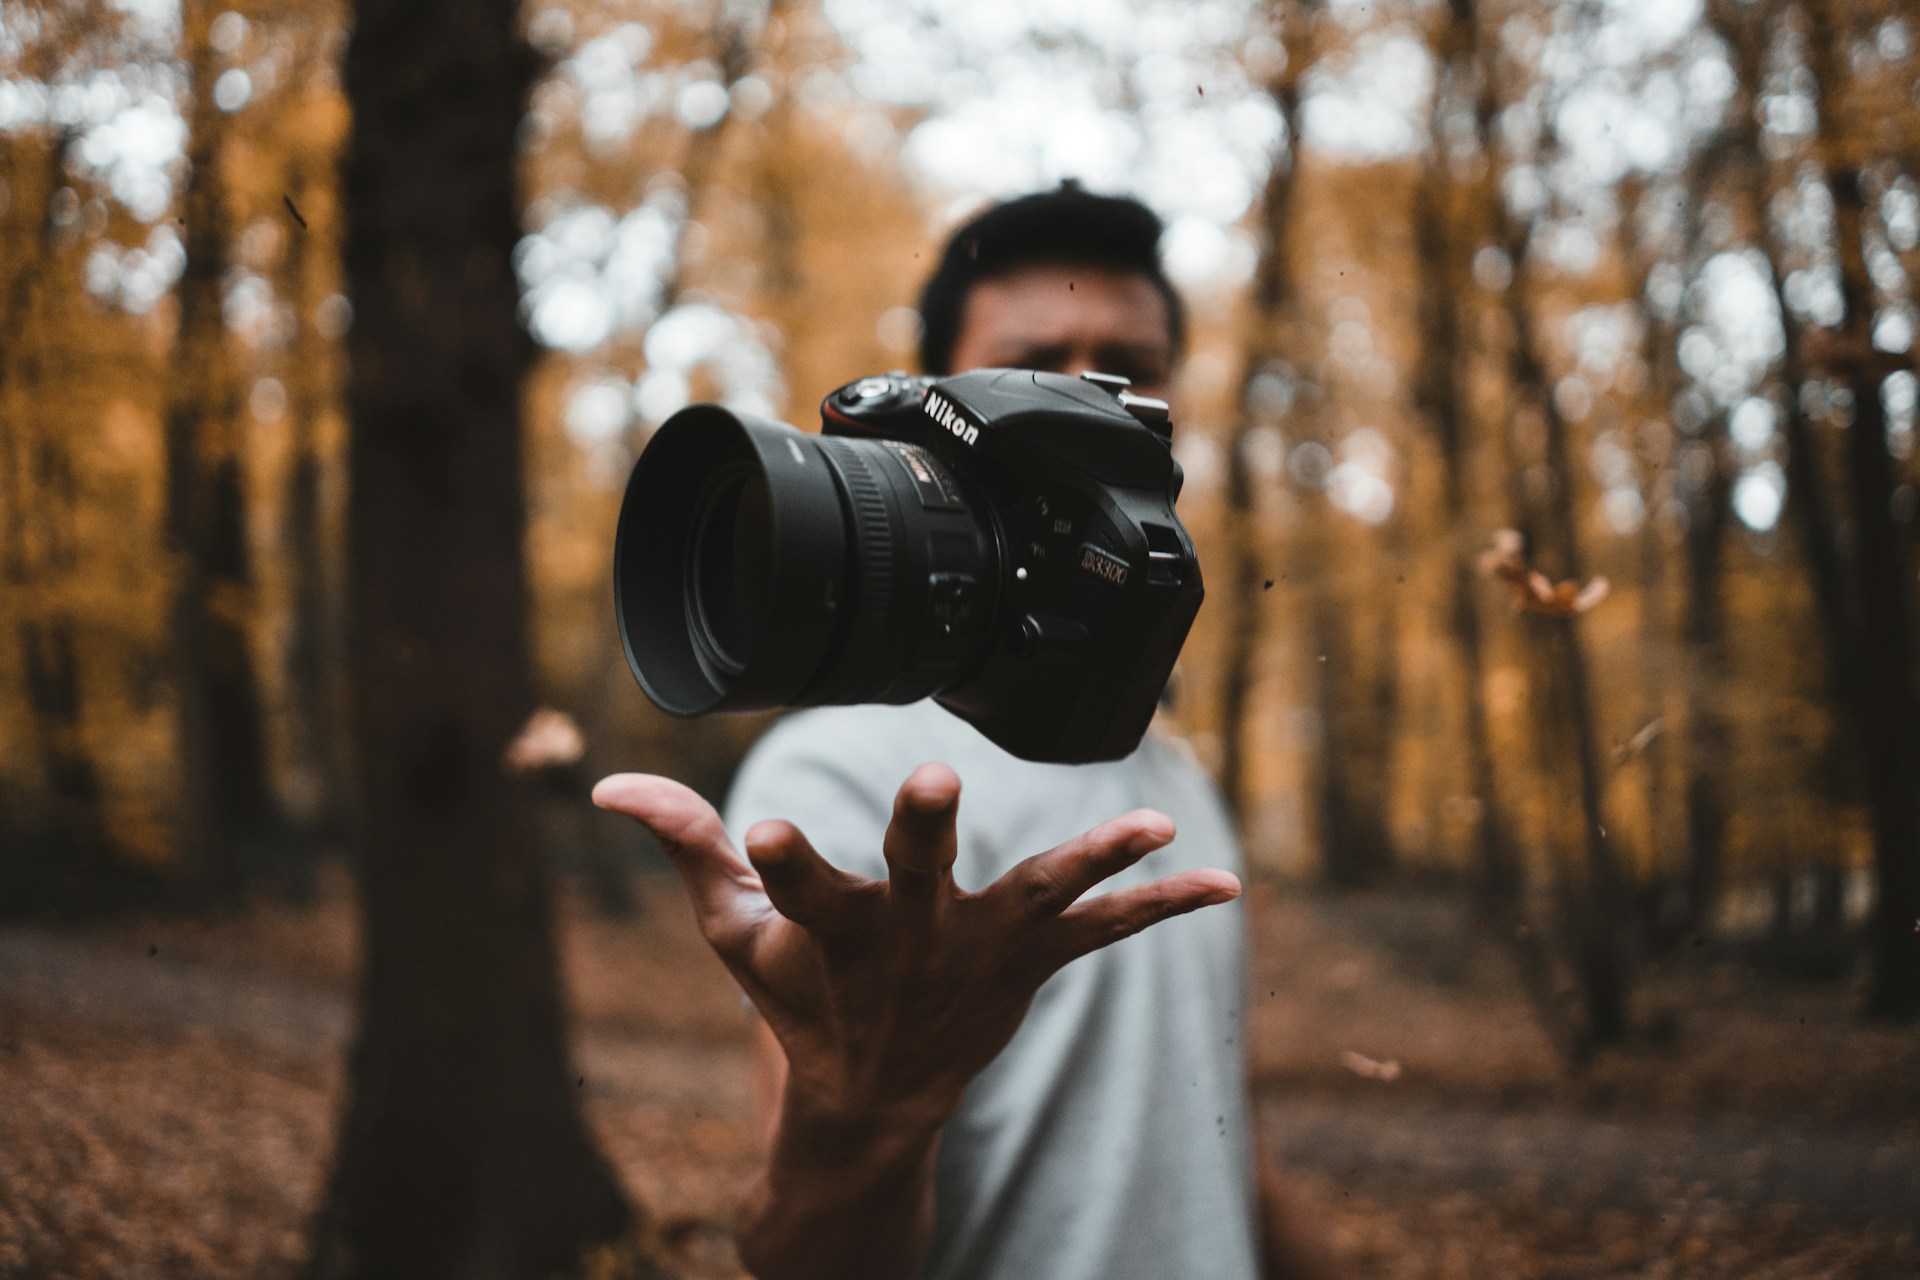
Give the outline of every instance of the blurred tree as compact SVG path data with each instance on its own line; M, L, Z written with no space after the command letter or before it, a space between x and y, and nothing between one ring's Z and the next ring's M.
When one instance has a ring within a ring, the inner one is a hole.
M1282 140L1272 157L1255 215L1257 258L1249 294L1235 426L1226 443L1227 538L1231 557L1227 589L1217 595L1231 610L1222 662L1219 720L1222 751L1219 773L1223 799L1245 831L1247 822L1248 710L1254 682L1254 666L1263 642L1262 614L1270 581L1263 559L1262 509L1251 457L1255 427L1261 427L1261 382L1292 378L1289 317L1295 304L1291 263L1292 195L1300 168L1299 111L1302 82L1312 59L1311 24L1317 5L1274 1L1263 8L1263 21L1274 30L1282 56L1264 88L1281 120Z
M1487 163L1478 148L1454 142L1453 122L1472 119L1477 86L1478 10L1472 0L1455 0L1433 19L1428 38L1437 63L1425 156L1411 211L1419 275L1416 306L1420 344L1413 393L1434 434L1440 461L1441 526L1445 540L1447 597L1444 606L1457 650L1463 694L1466 779L1472 801L1475 906L1510 957L1544 1031L1562 1051L1571 1051L1575 1036L1555 989L1552 960L1527 914L1525 867L1515 848L1500 785L1486 701L1487 667L1474 562L1479 551L1473 534L1477 496L1471 463L1473 422L1466 387L1467 355L1460 340L1470 307L1474 242L1461 205L1472 198L1454 174Z
M585 1252L621 1237L635 1213L586 1134L569 1070L557 978L549 872L531 837L524 783L503 772L502 754L531 709L520 431L522 382L532 357L510 259L518 234L515 138L534 64L517 35L518 6L505 0L362 3L346 57L345 83L353 115L344 179L347 284L356 309L349 339L351 655L361 825L357 859L367 947L358 1028L335 1168L312 1246L314 1276L544 1276L578 1267Z
M84 904L107 888L111 843L104 819L102 780L83 728L84 692L74 617L66 596L81 571L76 525L79 483L72 451L53 414L46 336L61 330L76 289L72 240L62 234L73 192L65 183L64 164L73 138L60 129L47 138L30 134L6 139L11 183L5 232L8 266L0 281L0 330L14 337L0 352L0 501L5 507L4 533L0 535L0 566L16 602L15 619L31 733L43 778L43 803L19 845L8 874L19 905L50 903L69 908Z
M215 98L215 56L210 35L215 6L206 0L185 0L180 13L190 95L188 171L182 202L186 264L179 286L179 317L166 419L167 535L175 576L170 618L182 780L178 846L185 891L196 905L235 904L245 891L250 861L281 834L268 778L262 702L250 648L254 572L247 534L245 462L223 314L222 288L231 239L221 182L219 154L225 129Z
M1920 785L1920 704L1915 691L1914 559L1910 533L1895 518L1896 469L1889 448L1882 384L1892 369L1911 360L1890 359L1875 346L1876 290L1868 269L1870 131L1850 108L1854 9L1835 0L1808 0L1803 6L1807 54L1817 105L1815 155L1834 207L1833 232L1843 310L1839 324L1821 332L1820 356L1828 376L1851 392L1852 413L1845 444L1845 487L1853 531L1850 570L1859 671L1852 683L1874 848L1878 900L1870 933L1872 977L1868 1008L1877 1015L1920 1017Z
M337 711L341 650L338 606L329 589L329 548L323 517L323 477L327 462L319 436L322 418L330 408L338 376L333 366L336 343L317 331L325 294L317 279L328 264L316 220L330 214L335 193L298 155L291 162L288 205L304 212L284 265L288 295L298 320L287 375L291 438L283 501L291 605L285 658L292 751L312 778L311 822L322 835L338 835L346 829L350 788L344 736Z
M1771 40L1778 34L1785 9L1738 4L1733 0L1712 0L1706 17L1729 51L1737 87L1725 115L1724 136L1732 153L1726 160L1736 181L1733 199L1750 227L1779 316L1782 344L1776 372L1782 387L1780 418L1787 486L1783 514L1797 535L1801 557L1813 597L1813 625L1824 668L1827 697L1851 757L1858 748L1858 733L1852 728L1860 703L1858 639L1850 614L1838 525L1822 463L1821 442L1816 438L1803 390L1812 377L1803 350L1803 333L1788 291L1786 260L1792 248L1777 231L1773 208L1779 184L1761 128ZM1858 769L1837 764L1830 748L1816 777L1832 781ZM1850 787L1828 787L1853 799Z
M1728 527L1732 461L1727 456L1724 413L1709 424L1705 438L1663 449L1673 500L1685 514L1680 626L1685 653L1679 688L1687 728L1681 763L1685 865L1677 873L1664 863L1661 847L1666 806L1658 795L1649 796L1654 851L1641 884L1643 921L1651 941L1666 946L1709 930L1723 880L1726 815L1724 772L1731 747L1731 728L1724 713L1729 663L1725 645L1724 548ZM1631 184L1623 194L1625 251L1638 300L1646 313L1643 329L1650 397L1665 438L1671 431L1665 422L1687 385L1677 357L1680 326L1687 317L1684 302L1656 297L1662 271L1679 280L1696 279L1701 263L1701 209L1716 184L1739 159L1738 139L1724 127L1707 137L1675 184ZM1650 684L1663 665L1667 629L1659 615L1666 540L1661 521L1650 518L1642 530L1642 627ZM1646 731L1661 737L1661 697L1650 699ZM1656 787L1661 770L1649 768L1649 787Z
M1656 25L1605 5L1243 6L1260 29L1229 30L1221 12L1148 7L1141 40L1084 33L1010 47L1008 65L1098 69L1093 97L1143 140L1141 180L1175 218L1169 257L1182 269L1223 254L1195 292L1194 345L1181 388L1183 416L1234 423L1218 455L1192 435L1184 514L1220 588L1187 650L1190 683L1218 714L1226 789L1269 850L1319 827L1327 876L1362 880L1395 858L1403 868L1468 869L1562 1044L1592 1020L1560 992L1585 987L1575 945L1585 930L1541 927L1551 889L1582 907L1603 805L1611 853L1667 945L1717 923L1729 946L1774 905L1803 956L1807 918L1857 925L1857 873L1876 847L1882 860L1883 945L1904 910L1888 697L1874 671L1899 671L1900 627L1914 622L1908 521L1916 481L1906 400L1919 233L1910 230L1920 160L1910 20L1887 0L1710 0L1700 25ZM238 815L266 795L302 818L336 811L347 785L337 0L189 6L182 23L104 0L0 1L0 773L11 847L42 827L91 845L97 836L117 867L176 860L205 887L261 870ZM635 847L613 831L583 832L578 777L617 758L721 789L758 721L668 722L643 703L613 648L604 585L620 479L657 421L690 398L809 423L816 396L862 370L909 363L912 294L934 227L983 193L924 181L1006 69L931 59L925 87L872 73L892 66L899 39L970 35L942 11L900 25L892 53L797 0L544 0L526 13L529 36L549 61L517 128L528 224L519 238L521 306L545 352L524 395L533 701L565 709L583 726L585 760L537 829L561 861L621 901ZM1581 623L1500 613L1500 599L1464 571L1489 532L1518 523L1534 533L1540 567L1567 573L1564 542L1619 595ZM1164 129L1275 129L1274 157L1244 156L1205 197L1162 187ZM1434 107L1379 96L1425 28ZM1255 195L1245 229L1210 250L1192 223L1242 188ZM1370 476L1388 503L1376 524L1329 473ZM1587 688L1583 730L1560 634L1577 625ZM1616 327L1625 355L1595 359L1589 320ZM131 147L170 200L133 198ZM1080 159L1035 146L1028 178ZM1769 291L1784 319L1784 351L1732 349L1774 341Z
M1569 807L1554 797L1548 839L1583 851L1580 860L1561 852L1553 859L1563 901L1557 934L1566 937L1584 1008L1579 1050L1619 1041L1627 1033L1631 923L1626 875L1607 837L1588 657L1577 614L1554 616L1526 613L1518 621L1525 633L1535 730L1553 787L1572 787L1576 801ZM1496 114L1518 106L1526 87L1525 73L1494 43L1495 33L1476 23L1480 39L1475 131L1485 156L1484 208L1492 243L1507 262L1512 281L1500 292L1506 373L1511 394L1504 430L1514 526L1524 538L1526 558L1557 580L1586 581L1576 522L1576 474L1569 461L1569 425L1552 389L1535 311L1534 237L1547 210L1516 211L1507 177L1520 162L1496 141ZM1526 157L1536 169L1545 168L1547 156ZM1542 147L1551 146L1552 127L1541 130ZM1518 109L1548 111L1536 101Z

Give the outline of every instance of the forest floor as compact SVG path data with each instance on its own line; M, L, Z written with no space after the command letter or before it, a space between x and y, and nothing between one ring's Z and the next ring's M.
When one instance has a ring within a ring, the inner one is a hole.
M1646 975L1637 997L1641 1020L1662 1033L1572 1073L1551 1054L1501 956L1446 899L1403 892L1325 897L1255 888L1252 900L1257 951L1252 1029L1260 1134L1324 1211L1339 1244L1365 1275L1387 1278L1678 1277L1895 1279L1920 1277L1920 1032L1861 1024L1849 982L1794 983L1703 952ZM344 887L331 882L313 907L268 906L218 924L163 919L0 927L0 1278L290 1277L325 1173L350 1024L355 925ZM674 881L646 879L639 919L611 923L569 903L562 927L585 1109L601 1143L692 1279L738 1275L726 1229L730 1194L751 1166L743 1012L726 975L703 949Z

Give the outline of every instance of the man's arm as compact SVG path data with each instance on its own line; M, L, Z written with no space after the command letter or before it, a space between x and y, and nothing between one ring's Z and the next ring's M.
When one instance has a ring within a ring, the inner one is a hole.
M882 843L887 879L871 880L833 868L789 822L760 822L746 834L747 861L735 854L718 814L694 792L668 779L629 774L606 779L595 789L596 804L633 816L652 831L681 873L703 934L763 1017L785 1058L766 1168L746 1197L738 1238L742 1259L761 1280L810 1280L821 1277L905 1280L919 1265L931 1231L931 1169L940 1129L955 1111L966 1086L1010 1041L1040 985L1064 964L1170 917L1237 897L1240 882L1222 871L1195 870L1080 901L1089 889L1173 839L1171 821L1146 809L1125 815L1021 863L977 895L953 885L959 781L944 765L917 769L901 787Z
M784 1254L815 1257L827 1263L820 1272L880 1277L911 1276L924 1256L933 1224L932 1165L937 1136L905 1130L890 1135L868 1130L810 1126L806 1119L783 1116L787 1068L785 1052L765 1022L755 1018L752 1045L752 1090L763 1168L743 1199L739 1229L743 1258L755 1276L773 1275ZM745 1255L758 1249L775 1255L760 1265Z

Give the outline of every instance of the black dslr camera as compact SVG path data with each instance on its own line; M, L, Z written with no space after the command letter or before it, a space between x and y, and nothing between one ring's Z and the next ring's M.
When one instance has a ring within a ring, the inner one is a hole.
M820 436L706 404L687 407L663 424L635 466L620 514L614 564L616 616L629 663L650 700L673 715L825 704L908 703L931 695L1009 752L1031 761L1077 763L1125 757L1141 740L1204 594L1191 540L1173 511L1183 474L1171 455L1171 426L1164 402L1129 394L1125 378L996 369L931 380L896 374L857 380L825 398Z

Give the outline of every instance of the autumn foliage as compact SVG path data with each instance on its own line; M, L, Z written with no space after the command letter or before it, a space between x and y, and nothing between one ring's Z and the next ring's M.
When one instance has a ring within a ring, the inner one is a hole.
M1920 1014L1920 640L1916 640L1916 272L1920 270L1920 25L1890 0L1708 0L1678 23L1635 6L1472 1L1374 6L1301 2L1198 6L1169 21L1195 36L1175 77L1151 50L1038 27L1020 37L1048 56L1087 59L1116 119L1145 136L1177 108L1261 137L1234 214L1175 232L1218 250L1187 281L1195 327L1174 401L1183 501L1209 587L1167 721L1218 775L1261 880L1430 897L1477 930L1556 1062L1584 1070L1668 1034L1672 969L1734 955L1759 973L1855 983L1864 1012L1901 1021ZM764 719L668 720L628 677L610 619L609 556L622 483L655 426L687 401L716 398L811 429L819 396L855 375L913 363L915 290L940 234L987 193L927 169L924 126L965 118L953 100L880 90L860 5L556 1L511 17L511 180L520 218L462 272L415 256L349 264L348 143L356 124L343 78L355 15L335 0L163 6L0 0L0 914L10 919L235 919L306 903L365 850L366 761L387 759L370 670L411 681L404 638L352 604L387 564L353 498L354 398L383 353L354 345L356 316L412 316L448 280L518 286L518 323L495 348L526 364L494 440L520 460L518 493L463 515L523 552L525 656L458 773L510 790L541 870L623 919L651 855L584 807L586 780L613 767L662 770L717 795ZM420 465L418 500L378 527L399 562L460 506ZM1341 131L1338 113L1373 96L1407 103L1381 146ZM1346 1071L1382 1088L1403 1086L1399 1060L1344 1047ZM418 189L395 219L461 225ZM454 456L454 422L393 464ZM961 40L964 20L933 5L922 37ZM71 1064L37 1050L32 1069L56 1083ZM448 599L478 585L447 555ZM991 76L946 78L991 100Z

